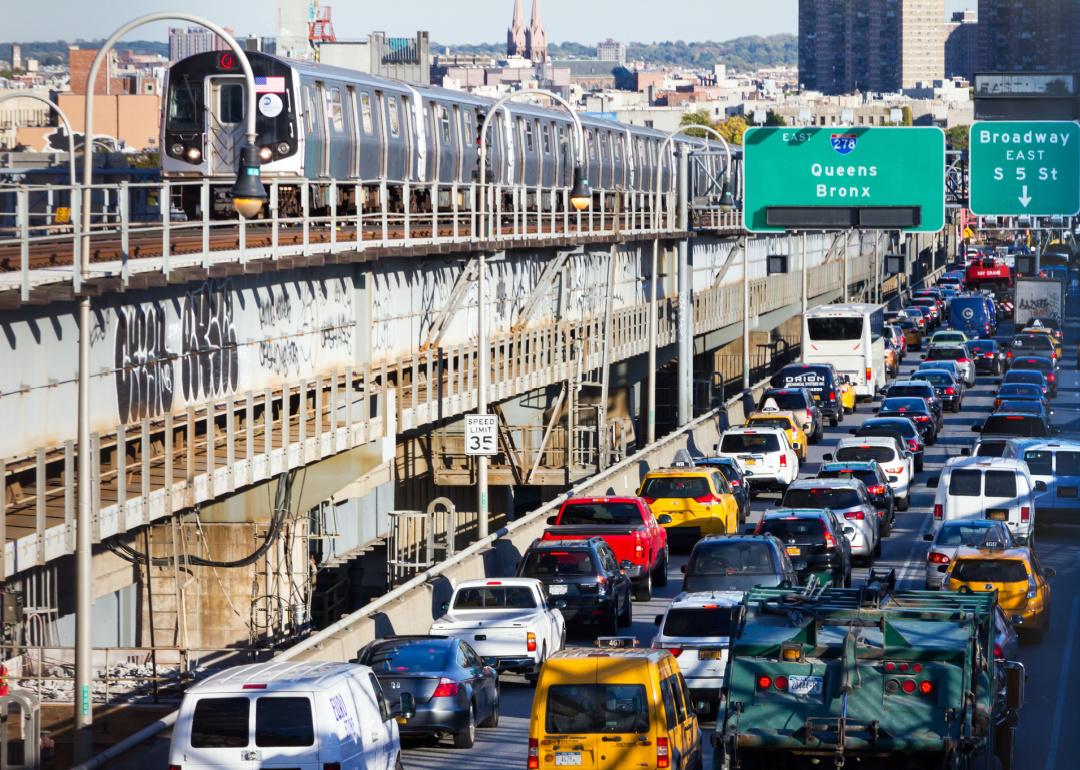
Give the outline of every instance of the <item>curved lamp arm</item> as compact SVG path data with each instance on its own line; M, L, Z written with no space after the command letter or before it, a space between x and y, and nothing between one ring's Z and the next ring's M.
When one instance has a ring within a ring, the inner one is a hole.
M38 102L47 106L57 115L69 138L69 172L72 197L76 194L75 188L77 184L76 174L74 138L70 122L63 110L56 104L41 96L34 94L8 93L10 94L0 95L0 103L21 99L28 99ZM86 154L86 149L84 144L84 154Z

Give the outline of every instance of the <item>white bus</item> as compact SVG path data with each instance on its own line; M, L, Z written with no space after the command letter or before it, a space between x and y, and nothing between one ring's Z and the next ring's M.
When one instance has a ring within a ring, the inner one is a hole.
M804 319L804 344L802 356L804 363L831 363L838 373L848 375L855 387L857 396L872 399L886 385L884 327L884 309L882 305L860 304L833 304L819 306L809 310Z

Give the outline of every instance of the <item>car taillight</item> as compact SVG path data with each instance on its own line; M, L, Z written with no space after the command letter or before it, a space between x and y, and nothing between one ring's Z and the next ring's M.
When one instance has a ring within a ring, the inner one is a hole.
M946 395L956 395L956 393L955 388L951 387L946 387L945 392Z
M431 697L433 698L440 697L452 697L458 694L459 687L458 683L446 678L441 678L436 688Z
M858 511L848 512L844 514L845 519L852 520L856 520L860 521L865 520L865 514L862 510Z
M828 396L828 400L833 401L831 400L835 400L836 396L836 395L835 391L829 391Z
M905 694L913 694L916 689L916 685L915 681L911 679L906 679L901 684L901 688Z
M528 742L528 751L527 770L539 770L539 746L538 739L530 738Z
M943 519L943 508L942 504L935 504L933 510L933 517L939 520Z
M868 492L873 495L877 495L879 496L885 494L886 489L886 485L873 485L868 488Z
M1013 354L1011 350L1006 352L1006 356L1009 358L1013 358Z
M177 764L172 764L168 766L168 770L182 770L182 766Z
M650 505L656 502L656 498L644 497L643 498L643 499L646 503Z
M827 530L824 534L825 543L827 548L836 548L836 541L832 534Z
M994 405L995 410L996 408L1000 407L1001 403L1002 403L1002 399L998 398L995 398Z
M918 688L921 695L927 696L931 695L934 691L934 687L932 682L928 680L924 680L919 683Z
M785 676L777 676L774 681L774 689L781 691L787 691L788 685L788 678Z
M989 352L984 354L984 358L992 359L995 355L991 352Z
M994 643L994 656L996 659L1000 659L1004 658L1004 654L1003 649L1000 644Z
M537 641L535 633L531 632L527 632L527 652L535 652L537 648Z
M780 467L787 467L787 458L786 454L781 454L779 458L779 461Z
M913 418L915 422L925 423L930 421L930 417L925 415L914 415Z
M1025 506L1020 508L1020 516L1021 522L1026 523L1030 521L1030 508Z
M682 649L680 648L665 648L667 652L669 652L672 656L676 658L681 655Z
M772 685L772 679L769 675L764 674L757 676L757 686L759 690L765 690L769 689Z
M928 556L928 562L935 564L949 564L952 559L944 554L936 552L931 552Z
M1056 376L1052 373L1051 373L1047 375L1047 380L1051 382L1055 381L1056 380Z
M965 357L964 358L958 359L957 358L957 363L963 364L967 364L971 363L971 360Z
M657 737L656 764L657 768L670 768L669 742L667 737Z
M812 420L812 412L809 408L805 410L805 415L807 420L810 421Z
M693 498L695 502L702 503L716 503L721 502L719 498L711 494Z
M907 439L907 443L909 447L912 451L918 451L919 447L919 442L915 439Z
M865 370L865 377L867 382L870 382L872 379L872 368L868 366Z
M729 482L732 487L737 488L741 486L741 481L737 479L733 479L729 481Z

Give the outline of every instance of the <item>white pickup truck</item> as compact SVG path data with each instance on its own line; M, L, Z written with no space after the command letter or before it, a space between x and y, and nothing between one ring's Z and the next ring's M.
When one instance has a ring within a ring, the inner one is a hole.
M560 610L547 606L541 581L531 578L490 578L464 581L457 586L451 600L442 605L444 614L431 625L430 634L458 638L468 642L478 654L499 671L535 676L548 656L563 648L565 641L565 622Z

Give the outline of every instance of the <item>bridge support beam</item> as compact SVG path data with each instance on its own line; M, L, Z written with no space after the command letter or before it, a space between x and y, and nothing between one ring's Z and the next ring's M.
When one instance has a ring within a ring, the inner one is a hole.
M677 274L678 278L679 318L677 345L678 371L677 384L677 411L679 428L689 423L693 415L693 315L694 311L689 239L683 237L678 244L678 259ZM689 226L688 193L688 164L689 156L685 151L678 154L679 170L678 209L679 229L685 232Z

